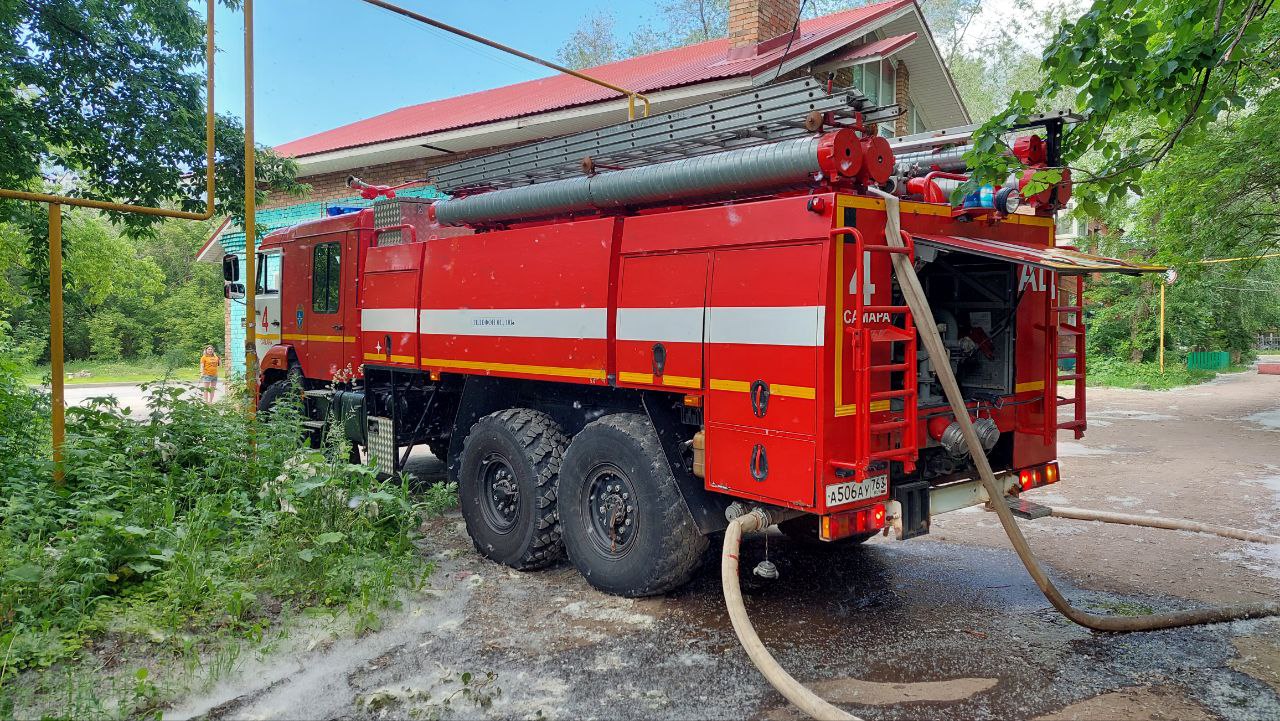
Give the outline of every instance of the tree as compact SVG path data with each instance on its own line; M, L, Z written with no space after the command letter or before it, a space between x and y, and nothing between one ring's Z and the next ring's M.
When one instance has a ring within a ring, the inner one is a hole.
M1074 166L1077 195L1093 215L1100 212L1102 201L1118 201L1138 189L1143 172L1166 157L1178 143L1202 135L1209 123L1231 108L1240 109L1272 89L1280 68L1276 52L1280 31L1270 0L1096 0L1078 20L1062 24L1039 63L1045 76L1036 88L1015 93L1006 108L985 124L975 138L976 150L970 157L975 182L999 182L1012 169L1013 161L1006 155L1000 136L1035 112L1044 98L1074 94L1076 107L1088 115L1063 138L1063 163Z
M615 21L612 14L605 12L593 12L584 17L583 22L557 51L556 56L560 63L574 69L582 69L605 64L619 59L621 55L615 33Z
M0 1L0 188L52 188L60 192L151 206L164 205L190 210L203 209L203 183L193 181L205 172L204 86L204 21L185 0L44 0L40 2ZM232 117L217 118L218 212L239 218L243 211L242 126ZM260 147L257 176L261 185L292 191L306 190L296 182L296 165ZM36 236L44 229L39 210L28 204L0 201L0 221L15 221ZM114 213L109 217L135 235L158 221L154 217ZM238 0L221 0L226 5L236 7Z

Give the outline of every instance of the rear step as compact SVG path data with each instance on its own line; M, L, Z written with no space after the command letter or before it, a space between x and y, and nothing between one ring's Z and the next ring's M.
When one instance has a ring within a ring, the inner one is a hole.
M1052 512L1052 508L1021 497L1005 495L1005 500L1013 514L1018 517L1027 520L1033 520L1050 516Z

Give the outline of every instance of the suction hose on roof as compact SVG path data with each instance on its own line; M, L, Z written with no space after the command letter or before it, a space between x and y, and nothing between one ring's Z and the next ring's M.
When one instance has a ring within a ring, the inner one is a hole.
M1031 550L1015 520L991 468L969 416L961 391L948 363L938 364L937 374L979 472L979 478L1020 560L1051 604L1071 621L1094 630L1109 632L1145 631L1280 615L1280 604L1272 602L1126 617L1101 616L1075 609L1055 586ZM763 530L774 522L765 511L758 509L731 521L726 531L722 551L722 587L733 628L755 666L776 690L810 717L826 721L863 721L817 696L784 670L770 654L756 633L745 610L738 578L738 555L742 533ZM1059 517L1209 533L1233 539L1267 543L1280 543L1278 537L1210 524L1070 508L1056 508L1052 514ZM916 318L934 317L910 259L894 253L895 272L909 307ZM886 234L888 244L902 246L897 197L871 189L885 200L888 219ZM932 357L946 357L946 350L935 325L926 323L916 326L923 342Z

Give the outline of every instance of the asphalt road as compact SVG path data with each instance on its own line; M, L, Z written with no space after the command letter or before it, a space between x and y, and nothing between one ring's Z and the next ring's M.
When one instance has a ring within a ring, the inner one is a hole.
M932 536L903 543L880 537L862 547L816 551L796 546L775 533L754 535L744 543L742 567L748 570L766 555L781 569L781 579L768 583L744 574L748 609L762 638L786 669L836 704L866 719L1032 719L1043 720L1280 719L1280 620L1266 620L1129 635L1101 635L1073 625L1050 608L1012 553L993 514L973 509L936 519ZM566 563L537 573L516 573L475 555L456 515L429 523L423 543L424 562L435 564L427 589L406 596L404 608L386 615L382 630L355 639L319 625L300 628L272 656L247 662L232 678L165 711L166 718L413 718L790 719L798 716L759 676L734 638L720 595L718 564L712 563L688 586L667 597L635 601L595 593ZM1198 519L1280 533L1280 377L1249 372L1173 393L1091 389L1090 432L1081 442L1062 437L1062 483L1033 492L1042 502ZM1129 614L1280 597L1280 549L1198 535L1053 519L1025 523L1029 538L1073 603L1101 613ZM428 480L443 475L439 462L421 455L414 469Z
M84 385L67 384L64 391L66 406L81 406L93 399L106 398L113 398L120 407L129 409L134 417L144 417L147 412L147 395L142 386L138 384L113 384L109 385L95 384ZM182 383L179 385L190 386L189 394L194 398L199 398L199 389L194 384ZM220 382L215 398L221 398L224 390Z

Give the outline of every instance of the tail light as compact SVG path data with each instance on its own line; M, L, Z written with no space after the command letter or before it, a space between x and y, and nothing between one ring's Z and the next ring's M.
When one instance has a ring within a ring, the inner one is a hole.
M865 533L878 531L884 528L886 521L886 507L882 502L862 509L824 516L821 517L820 530L821 540L832 541L851 536Z
M1022 492L1039 486L1056 483L1059 479L1059 469L1056 461L1042 466L1024 469L1019 472L1019 485Z
M1025 491L1040 485L1040 473L1039 469L1025 469L1020 472L1019 480L1021 488Z

